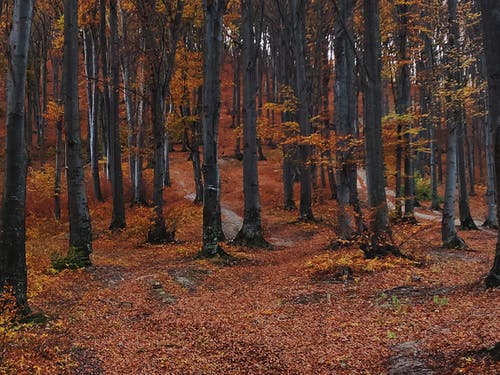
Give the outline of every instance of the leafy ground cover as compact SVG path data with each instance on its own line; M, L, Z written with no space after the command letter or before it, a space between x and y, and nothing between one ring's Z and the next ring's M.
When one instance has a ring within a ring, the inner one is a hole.
M48 176L31 173L28 227L29 296L32 308L47 317L38 322L12 324L0 320L1 372L12 374L403 374L497 374L499 364L492 348L499 339L499 290L485 290L482 280L492 263L496 237L494 231L484 230L460 233L469 245L467 250L443 250L440 246L439 214L425 209L425 202L418 211L437 220L420 220L418 225L401 224L394 227L394 240L411 259L392 258L365 260L355 242L333 251L335 204L321 188L315 192L314 210L318 221L310 223L298 222L296 213L281 209L280 155L278 150L266 150L267 161L260 162L263 220L267 239L275 246L273 250L254 250L223 244L224 248L236 258L232 260L202 260L197 258L201 235L201 209L188 199L193 191L190 164L185 153L172 153L173 186L165 192L168 221L175 227L177 243L153 247L144 243L150 215L149 208L131 208L128 213L128 228L115 234L107 231L110 208L109 186L105 188L109 200L103 204L91 201L94 232L93 266L86 269L58 272L51 268L51 256L64 254L67 242L66 218L59 223L47 218L46 211L50 204ZM242 215L241 162L228 157L230 133L226 130L225 155L221 159L225 229L237 227ZM480 219L485 212L482 192L472 200L474 214Z

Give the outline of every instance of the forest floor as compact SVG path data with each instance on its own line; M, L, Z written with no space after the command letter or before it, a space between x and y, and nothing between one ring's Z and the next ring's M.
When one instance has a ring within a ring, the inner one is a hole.
M297 213L281 209L280 155L278 150L266 150L267 161L259 162L263 220L266 238L274 245L274 250L255 250L223 244L224 248L234 256L233 260L202 260L195 257L201 246L201 207L191 203L193 188L191 165L185 153L172 153L172 187L165 192L168 219L176 228L177 243L153 247L144 242L150 215L150 208L129 208L127 229L114 233L108 231L110 212L109 186L105 187L108 202L101 204L91 201L94 233L93 267L56 273L49 265L52 254L64 254L67 244L67 229L64 218L60 224L50 218L50 196L45 173L32 173L30 179L28 230L29 296L32 309L44 313L49 320L38 324L22 324L12 331L3 327L0 343L2 372L15 374L387 374L497 374L499 364L489 350L499 339L499 289L485 290L482 280L492 263L496 238L494 230L459 232L470 247L464 250L445 250L440 247L440 220L419 220L418 225L400 224L393 227L395 243L414 260L391 257L366 261L356 243L333 251L330 246L334 239L335 204L322 189L315 191L314 210L317 222L297 222ZM241 163L233 158L221 157L223 218L228 237L234 236L239 228L243 209ZM483 199L481 193L470 201L478 218L484 215ZM438 218L437 213L419 207L419 213Z

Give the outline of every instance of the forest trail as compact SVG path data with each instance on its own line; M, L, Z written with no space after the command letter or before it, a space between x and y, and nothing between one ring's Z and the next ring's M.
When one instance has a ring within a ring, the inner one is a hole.
M440 222L442 221L442 212L434 210L426 209L419 207L415 207L415 218L417 219L429 221ZM366 172L364 169L358 168L358 189L366 190L367 183L366 182ZM395 206L394 202L396 194L392 189L386 187L385 189L387 197L388 206L389 210L394 210ZM491 230L482 226L483 222L480 219L474 218L474 221L479 230L485 231L490 233L495 234L495 231ZM458 226L460 225L460 219L455 219L455 225ZM404 204L402 208L404 210Z

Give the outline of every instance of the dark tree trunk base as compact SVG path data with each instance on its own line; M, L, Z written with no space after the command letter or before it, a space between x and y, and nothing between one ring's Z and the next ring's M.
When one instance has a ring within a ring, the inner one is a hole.
M147 242L151 244L158 244L173 243L175 238L175 231L167 231L166 227L164 223L154 223L148 232L147 238Z
M460 226L461 230L479 230L473 219L469 216L462 221Z
M138 199L136 200L132 200L130 203L130 207L151 207L151 204L145 199Z
M213 258L217 256L218 256L224 259L231 259L235 258L233 257L225 251L222 247L218 245L214 246L204 245L198 255L198 258Z
M110 224L109 229L109 230L114 231L116 231L127 228L126 227L126 223L122 221L114 221Z
M286 201L284 208L287 211L293 211L297 210L297 206L296 206L295 202L291 201L287 202Z
M457 236L456 236L451 239L443 244L443 247L447 249L463 249L467 248L467 246L464 240Z
M485 283L486 287L491 288L495 288L500 287L500 274L496 274L490 271L485 280Z
M272 245L266 241L262 233L263 232L259 230L255 230L252 228L246 228L244 225L238 233L235 238L232 242L232 244L236 245L248 247L255 248L272 249Z
M486 219L484 223L482 225L483 227L493 229L498 229L498 223L494 221L487 219Z

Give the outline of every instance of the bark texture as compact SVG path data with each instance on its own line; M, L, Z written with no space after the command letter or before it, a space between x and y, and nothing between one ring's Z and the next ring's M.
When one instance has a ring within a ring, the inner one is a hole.
M21 313L29 313L27 297L27 276L25 242L26 238L25 217L26 195L27 155L25 137L24 115L25 109L25 88L29 46L29 39L33 10L33 0L27 1L15 0L13 10L12 27L9 39L9 66L7 80L7 147L4 183L0 222L0 292L4 291L7 286L12 287L16 298L16 303Z

